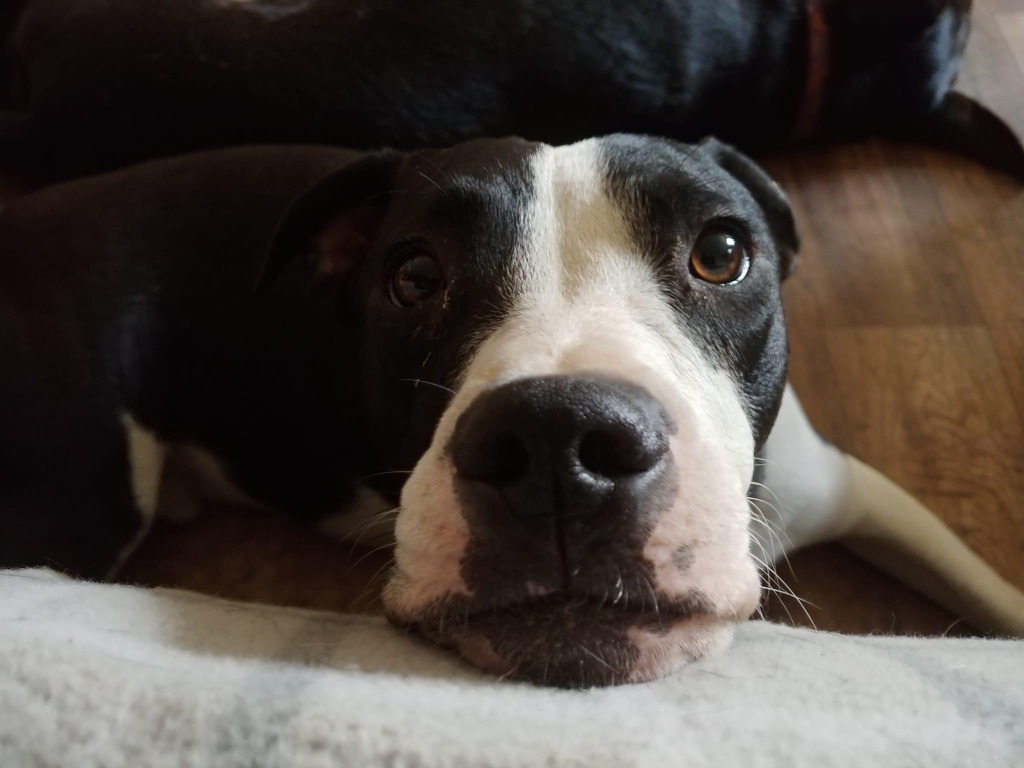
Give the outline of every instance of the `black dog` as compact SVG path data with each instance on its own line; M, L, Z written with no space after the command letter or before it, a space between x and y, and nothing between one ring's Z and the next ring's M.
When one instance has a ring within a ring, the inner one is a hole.
M557 148L514 140L477 141L446 150L356 156L329 148L244 148L161 161L44 190L0 211L0 423L0 566L48 564L97 577L116 565L153 519L165 463L180 449L205 454L237 489L257 501L313 520L351 505L358 479L403 469L395 571L385 598L391 617L457 646L476 663L539 680L578 684L650 678L718 645L758 603L758 577L750 551L748 491L756 451L771 429L784 390L787 354L779 287L797 245L793 220L781 191L748 159L716 141L694 147L656 139L618 136ZM577 640L609 661L603 667L578 650Z
M96 170L183 151L254 142L317 143L366 148L439 146L481 136L518 135L555 144L616 131L648 133L690 141L714 134L754 152L798 140L829 141L878 134L944 146L1024 178L1024 153L1016 137L994 114L952 90L969 24L970 0L592 0L550 3L521 0L484 2L392 0L21 0L7 7L8 77L0 70L0 100L5 78L13 85L5 112L0 113L0 156L59 174Z

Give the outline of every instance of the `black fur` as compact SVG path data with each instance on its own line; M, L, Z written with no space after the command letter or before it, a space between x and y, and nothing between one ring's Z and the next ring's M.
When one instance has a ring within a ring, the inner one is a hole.
M38 192L0 211L0 360L0 420L5 425L0 440L0 565L46 564L91 576L102 575L141 526L129 479L123 417L126 413L165 440L199 444L223 459L233 480L254 497L298 515L312 515L349 493L351 477L366 462L353 357L344 353L358 345L353 331L335 321L333 297L299 269L283 274L272 290L256 298L252 291L268 243L287 206L310 184L351 161L352 153L328 149L250 149L159 162Z
M517 205L530 191L521 160L533 147L508 139L407 159L394 153L367 157L331 148L248 148L190 155L50 188L0 210L0 361L0 423L0 567L45 564L89 576L103 575L142 526L132 487L123 419L127 415L169 444L195 444L215 454L232 481L257 501L311 519L336 510L349 499L356 478L413 464L425 448L448 398L442 383L452 375L483 313L501 308L481 287L511 252L520 218ZM414 238L433 238L439 255L464 269L449 285L460 289L444 316L396 309L382 288L396 250ZM312 278L307 243L329 215L352 205L380 205L389 215L361 263L346 277Z
M793 213L781 189L754 163L728 145L710 139L697 146L650 141L630 136L617 136L603 141L610 192L627 210L635 200L640 206L634 213L634 236L645 245L649 256L664 273L666 290L675 302L680 322L694 331L741 387L757 448L768 438L779 408L787 374L788 345L780 292L780 281L790 273L799 244ZM711 286L690 276L687 265L690 248L709 221L726 221L742 232L754 257L747 278L733 285Z
M308 519L338 510L349 498L356 480L381 473L374 485L392 496L427 447L462 367L487 329L506 316L517 273L513 260L534 188L529 161L537 145L510 139L474 141L446 150L363 155L329 148L255 147L189 155L46 189L0 210L0 424L0 566L45 564L92 576L103 575L142 527L131 478L124 418L129 417L168 444L192 444L210 450L239 489L265 504ZM698 329L741 384L759 442L766 435L785 381L785 347L778 288L785 257L797 244L782 194L749 161L718 143L689 148L659 139L618 136L602 140L608 185L625 193L629 184L645 204L635 223L660 243L703 226L707 216L729 215L747 229L760 250L749 275L740 285L705 292L675 267L677 254L652 250L650 256L664 261L665 289L680 304L679 322ZM431 252L445 274L445 293L412 308L397 307L388 296L389 276L412 248ZM320 237L338 216L355 209L377 211L357 259L346 271L322 275Z
M182 151L253 142L325 143L358 148L439 146L485 135L515 135L556 143L617 131L657 134L690 141L712 134L755 152L791 142L805 89L808 48L806 0L577 0L555 3L527 0L466 3L459 0L356 0L312 3L301 0L117 0L20 0L25 9L16 28L8 12L10 46L15 54L4 73L21 94L0 115L0 155L10 162L28 159L58 175L95 170ZM955 130L942 130L949 117L943 105L960 60L970 9L966 0L825 0L833 57L815 142L876 134L928 141L1024 176L1024 151L1007 128L992 146L990 122L955 121Z

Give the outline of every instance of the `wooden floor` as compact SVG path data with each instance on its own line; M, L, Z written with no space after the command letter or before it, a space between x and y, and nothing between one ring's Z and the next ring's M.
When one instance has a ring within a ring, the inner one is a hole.
M802 261L785 291L793 351L792 380L813 422L828 439L889 475L924 501L1003 575L1024 588L1024 188L961 160L918 149L870 145L769 161L767 165L791 195L805 237ZM806 617L793 601L771 604L770 615L826 628L859 632L942 633L955 619L868 567L838 546L823 546L797 555L781 573L797 594L814 604ZM1019 0L977 0L974 28L959 89L990 106L1024 136L1024 4Z
M793 349L792 379L813 422L829 440L885 472L926 502L1001 573L1024 588L1024 187L965 161L925 150L869 144L768 160L767 165L790 193L802 227L804 246L800 267L785 289ZM224 509L184 527L161 524L126 569L126 580L196 588L222 595L331 608L373 609L377 574L388 564L386 552L352 555L349 547L295 528L275 516ZM769 604L769 616L841 631L921 633L965 632L969 628L859 561L839 546L824 546L796 555L780 575L811 605L806 616L793 600ZM976 0L975 27L960 88L994 109L1024 136L1024 11L1019 0Z

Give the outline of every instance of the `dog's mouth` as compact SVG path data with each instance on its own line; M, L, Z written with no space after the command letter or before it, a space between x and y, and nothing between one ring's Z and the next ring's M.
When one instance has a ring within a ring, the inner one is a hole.
M716 616L707 600L698 594L658 600L653 594L642 600L619 600L596 594L559 592L536 597L503 601L466 597L450 598L413 618L397 622L444 646L452 647L473 664L499 676L550 686L580 688L646 681L662 675L704 654L713 634L729 633L734 620Z
M481 628L496 623L558 624L569 626L593 623L623 623L648 629L656 629L693 616L713 614L707 603L698 593L679 598L658 598L654 594L647 600L617 600L606 595L599 596L585 592L557 592L538 597L530 597L505 601L463 598L446 601L414 622L420 627L439 628L447 623L450 628L461 625L472 628Z

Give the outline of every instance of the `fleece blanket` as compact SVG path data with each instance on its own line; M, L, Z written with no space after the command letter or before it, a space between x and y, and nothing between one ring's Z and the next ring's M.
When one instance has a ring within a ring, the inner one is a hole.
M829 766L1024 766L1024 642L1001 640L844 637L752 621L740 630L731 649L668 678L648 684L584 691L549 690L495 679L475 671L445 651L394 631L380 619L230 602L183 592L75 582L41 570L0 572L0 766L148 767L337 766Z

